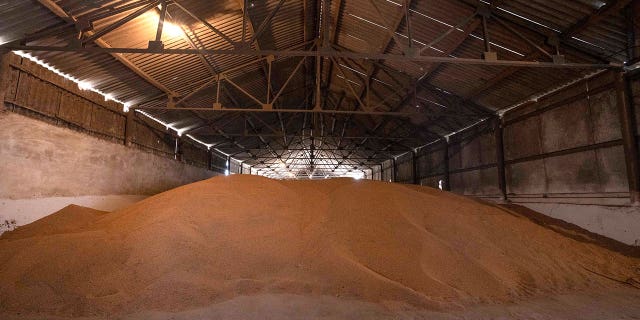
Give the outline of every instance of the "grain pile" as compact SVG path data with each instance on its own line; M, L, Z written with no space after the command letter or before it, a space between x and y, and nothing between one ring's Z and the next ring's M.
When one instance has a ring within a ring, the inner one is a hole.
M333 306L346 301L354 302L345 309L355 308L358 303L377 306L373 310L425 310L440 312L467 310L471 307L511 303L549 295L615 289L625 286L617 281L633 283L640 261L602 248L565 237L512 212L463 197L427 188L379 182L338 179L319 181L276 181L254 176L234 176L215 178L184 186L147 199L122 210L109 213L73 206L0 237L0 315L54 315L67 317L146 314L139 318L151 318L156 312L179 312L266 295L280 295L292 303L302 298L339 299ZM227 308L237 310L242 302ZM245 316L253 311L245 308Z

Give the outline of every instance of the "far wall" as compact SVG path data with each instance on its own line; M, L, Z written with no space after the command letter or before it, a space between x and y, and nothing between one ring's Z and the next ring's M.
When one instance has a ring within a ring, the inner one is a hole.
M591 78L584 80L531 103L524 105L506 113L503 118L504 127L503 132L506 188L508 201L524 205L545 214L571 222L589 230L632 245L640 240L640 209L630 204L628 181L613 72L607 72ZM413 183L415 170L420 184L437 188L440 180L448 183L452 192L488 199L499 199L501 194L498 177L495 128L494 121L487 121L460 133L418 150L415 169L411 152L396 158L396 182ZM640 105L640 78L630 81L636 105ZM387 164L382 164L386 171L395 171Z

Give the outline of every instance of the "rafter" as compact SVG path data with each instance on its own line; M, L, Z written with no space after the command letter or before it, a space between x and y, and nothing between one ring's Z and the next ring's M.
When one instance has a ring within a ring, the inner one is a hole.
M143 79L169 96L174 96L178 94L172 90L171 90L152 77L126 58L123 54L114 52L109 54ZM74 25L78 24L78 20L64 11L60 6L51 0L38 0L39 3L48 9L57 16L69 23ZM97 39L93 42L100 47L106 49L111 49L112 47L102 39ZM85 33L90 37L93 33L89 31Z
M589 15L580 20L559 34L558 38L564 41L579 33L590 26L600 21L606 16L618 11L629 3L631 1L611 1L606 4ZM480 86L466 96L467 99L475 99L485 94L488 89L497 85L521 69L520 67L510 67L503 70L492 78L487 80ZM535 50L525 55L524 60L533 60L541 57L543 49L535 47ZM502 21L503 17L497 14L499 13L494 10L493 14L498 17L496 21ZM507 27L509 22L499 22ZM540 46L544 47L545 43ZM510 22L519 25L512 21Z

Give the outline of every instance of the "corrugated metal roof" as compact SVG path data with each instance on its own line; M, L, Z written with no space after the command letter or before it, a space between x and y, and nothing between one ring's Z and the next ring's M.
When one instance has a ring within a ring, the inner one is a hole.
M361 61L350 59L324 59L322 63L323 95L327 97L326 108L355 109L359 98L378 110L418 110L418 114L410 119L339 115L316 117L309 115L246 114L171 110L149 112L162 120L182 126L198 128L194 134L210 143L224 143L230 153L243 152L237 144L253 148L266 148L260 137L223 137L219 131L242 132L247 129L247 115L259 129L284 127L287 132L305 132L314 123L338 136L342 126L349 132L362 134L376 128L379 135L413 134L421 129L424 140L469 125L482 116L450 103L447 94L461 101L467 98L488 109L497 110L582 76L587 71L560 69L549 70L491 66L421 63L406 61ZM257 57L230 55L181 55L125 54L121 55L143 73L130 69L111 55L102 53L34 52L35 56L123 101L142 102L162 95L162 89L152 83L158 83L183 97L221 73L261 102L266 102L268 64L264 59L253 63ZM560 49L569 62L592 62L603 59L620 62L626 59L625 16L619 11L610 12L594 24L575 28L606 6L606 2L595 0L564 1L560 0L503 0L494 9L496 14L488 20L490 40L500 59L519 60L529 57L542 61L551 59L496 21L500 20L528 39L549 49L544 43L549 34L561 35L571 30ZM409 38L401 0L331 0L329 21L336 47L344 51L404 54ZM169 21L183 27L184 32L162 34L165 48L179 49L196 48L230 49L243 40L243 1L177 0L179 4L226 35L233 43L229 42L176 5L169 5ZM286 0L252 48L280 50L309 47L309 41L317 38L320 2L308 0ZM413 46L422 48L474 13L476 2L471 0L409 0ZM65 22L35 0L6 0L0 4L0 43L17 40L27 34L61 25ZM469 58L479 58L484 50L483 33L479 18L475 18L424 50L424 55ZM145 48L155 35L159 9L145 13L102 37L109 46L118 47ZM310 108L314 102L314 57L305 60L277 102L289 108ZM106 13L135 1L97 0L93 1L55 0L56 4L73 17ZM278 5L279 0L249 1L244 40L252 39L253 33ZM276 93L292 73L301 58L277 57L272 66L272 95ZM249 107L260 105L227 81L223 81L220 100L224 106ZM208 108L215 102L216 82L212 81L209 86L190 96L182 105ZM364 157L374 154L372 149L405 150L399 144L388 147L391 141L380 139L363 142L352 155ZM75 32L72 27L61 28L58 35L38 40L37 44L64 45ZM136 10L132 9L94 22L95 29L99 30ZM310 141L304 139L293 142L291 149L308 147ZM163 106L168 101L166 97L147 102L147 106ZM424 143L414 140L401 143L414 147ZM350 152L333 150L338 159ZM261 137L276 144L281 137ZM360 141L344 141L345 145L354 146ZM269 149L252 153L269 154ZM366 91L370 77L370 92Z

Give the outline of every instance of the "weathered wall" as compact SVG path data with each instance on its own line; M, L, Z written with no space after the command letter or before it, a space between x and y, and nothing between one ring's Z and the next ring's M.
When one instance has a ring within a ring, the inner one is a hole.
M640 237L640 209L630 205L628 181L614 79L615 74L607 72L577 83L531 103L512 110L503 116L503 126L506 190L509 201L525 205L544 213L579 225L592 231L629 243L635 243ZM485 198L500 198L497 163L495 121L486 121L474 127L449 137L448 144L443 140L419 149L417 159L418 177L421 184L437 188L440 181L447 181L447 164L450 190L457 193ZM401 175L396 181L411 183L411 157L396 158L396 167ZM636 106L640 105L640 75L631 82L632 97ZM636 112L637 122L640 122L640 112Z
M395 168L396 182L403 183L409 183L409 184L414 182L413 177L413 167L412 153L408 152L396 158L395 163Z
M23 224L52 212L67 204L78 203L110 209L139 200L143 196L152 195L185 184L214 176L214 172L201 167L194 166L135 148L128 147L100 139L69 129L60 127L4 110L0 115L0 173L1 181L0 187L0 221L15 219ZM42 203L56 204L43 212Z
M578 83L540 101L505 115L504 144L506 165L507 191L512 201L528 201L532 198L556 197L565 198L592 198L592 202L597 204L622 197L620 204L626 203L628 188L624 155L616 96L611 72L592 79Z
M497 174L495 162L495 143L492 133L484 130L475 133L470 138L454 136L450 139L449 146L449 162L450 190L457 193L476 196L485 195L493 196L499 194L497 179Z
M0 198L16 199L53 196L106 195L114 194L151 195L191 182L207 178L213 175L212 171L160 156L137 149L95 138L73 130L59 127L4 110L0 115L0 173L3 182L0 186Z
M227 157L207 151L205 147L174 135L158 124L138 114L128 118L118 104L90 91L80 90L76 84L32 62L9 53L0 58L0 232L15 220L18 225L30 222L72 203L112 210L139 200L147 196L185 184L210 177L225 170L219 166L221 157L224 166ZM175 147L177 138L180 146L177 153Z
M180 138L163 126L136 112L128 118L121 105L113 101L107 101L99 94L79 88L77 84L56 74L29 60L13 54L2 56L0 67L0 100L7 109L33 117L117 143L125 144L126 138L129 145L169 158L179 157L185 162L198 166L209 167L223 173L225 168L219 168L220 161L224 165L227 157L217 153L185 137ZM176 154L176 138L180 143Z
M606 73L590 79L582 81L504 115L504 150L506 183L509 199L513 201L529 202L535 199L561 198L565 200L579 198L582 203L605 204L624 204L628 202L628 186L616 96L612 73ZM478 126L450 137L448 145L448 165L451 190L462 194L496 198L499 194L494 125L490 120ZM436 187L440 179L444 178L444 158L442 142L421 149L418 158L422 184Z

